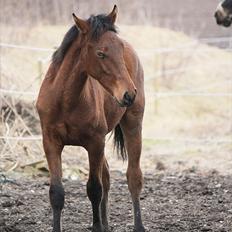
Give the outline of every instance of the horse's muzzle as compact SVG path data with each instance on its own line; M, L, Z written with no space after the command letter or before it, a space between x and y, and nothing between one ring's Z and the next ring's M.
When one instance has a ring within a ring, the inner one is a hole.
M229 18L225 18L225 19L222 23L223 26L228 27L231 25L232 21L232 19L228 17Z
M124 107L128 107L132 105L135 99L136 95L136 90L135 93L131 94L130 94L127 92L124 94L123 99L121 103L121 106Z
M219 25L223 25L225 27L229 27L232 23L232 18L228 17L230 16L224 17L219 13L221 12L215 12L215 16L214 14L217 24Z
M225 27L229 27L231 25L232 21L230 18L225 18L225 19L221 21L219 20L217 20L217 24L219 25L223 25Z

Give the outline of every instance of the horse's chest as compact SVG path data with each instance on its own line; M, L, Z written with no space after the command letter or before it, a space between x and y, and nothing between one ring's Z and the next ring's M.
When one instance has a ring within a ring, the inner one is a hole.
M89 115L79 114L80 115L76 114L74 115L70 115L64 123L65 130L62 130L66 132L64 134L63 132L63 137L66 144L82 146L85 146L95 138L102 136L107 133L107 128L106 123L102 119L100 120L93 116L91 118Z

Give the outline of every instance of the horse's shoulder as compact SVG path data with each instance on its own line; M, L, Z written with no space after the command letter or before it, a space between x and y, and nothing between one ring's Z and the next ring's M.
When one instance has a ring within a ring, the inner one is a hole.
M143 69L138 56L135 50L130 43L124 40L122 40L124 44L124 58L127 69L132 79L135 81L135 79L143 79Z
M132 45L128 42L126 40L122 39L122 40L124 47L124 54L127 55L134 57L136 59L138 59L137 53L136 52Z

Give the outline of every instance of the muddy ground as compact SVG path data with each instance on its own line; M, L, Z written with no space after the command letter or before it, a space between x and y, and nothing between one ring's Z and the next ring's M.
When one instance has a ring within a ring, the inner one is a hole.
M143 213L144 223L148 231L161 232L167 231L174 232L194 232L200 231L227 232L232 231L232 176L222 176L216 171L205 174L201 173L195 173L194 170L177 173L171 173L165 172L154 175L146 173L144 189L141 198ZM47 179L29 179L18 180L14 183L6 182L2 179L0 197L0 232L37 232L51 231L51 212L48 200L48 183ZM85 232L90 231L91 217L91 207L86 195L85 181L76 181L64 180L64 184L66 192L66 202L63 214L63 231L70 232ZM110 219L111 231L118 232L132 231L132 221L131 206L126 183L125 175L120 172L113 172L111 181L110 206Z

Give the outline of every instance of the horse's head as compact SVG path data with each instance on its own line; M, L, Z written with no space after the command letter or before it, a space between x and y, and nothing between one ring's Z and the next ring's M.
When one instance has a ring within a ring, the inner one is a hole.
M232 21L232 0L225 0L221 2L220 2L216 10L215 15L216 21L218 25L222 25L226 27L229 27L231 25Z
M77 18L73 13L74 20L79 30L81 30L82 34L86 39L86 69L87 73L97 80L98 80L101 85L116 99L120 106L127 107L131 105L134 101L136 94L136 89L134 84L129 74L128 70L126 66L124 50L124 44L122 40L117 36L116 31L114 24L117 16L117 8L115 5L111 13L106 15L91 16L87 21Z

